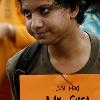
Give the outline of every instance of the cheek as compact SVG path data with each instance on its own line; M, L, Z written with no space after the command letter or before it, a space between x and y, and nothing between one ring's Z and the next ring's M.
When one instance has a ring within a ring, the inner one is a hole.
M32 35L31 26L31 21L26 21L26 28L28 32Z
M52 24L50 25L54 27L51 27L55 30L53 31L58 31L66 29L70 23L70 19L68 15L64 13L65 14L61 13L53 16L52 15L52 20L50 24Z
M27 30L29 30L31 25L31 22L27 21L26 22L26 26Z
M58 33L64 31L67 27L67 21L63 19L57 18L56 19L51 21L50 26L51 26L51 30L55 33Z

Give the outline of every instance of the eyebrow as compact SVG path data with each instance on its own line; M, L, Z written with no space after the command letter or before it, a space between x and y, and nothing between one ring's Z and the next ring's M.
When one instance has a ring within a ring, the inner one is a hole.
M36 11L44 7L54 8L52 7L54 7L54 3L52 4L45 4L41 5L34 9L34 11ZM27 7L23 7L22 5L22 11L25 10L30 11ZM32 9L32 11L33 11L33 10Z

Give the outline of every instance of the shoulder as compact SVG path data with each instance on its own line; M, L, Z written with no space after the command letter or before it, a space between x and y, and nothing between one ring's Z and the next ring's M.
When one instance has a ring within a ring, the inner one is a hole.
M97 36L98 41L100 42L100 36Z
M23 49L15 54L15 55L8 60L7 65L7 69L8 77L11 77L14 73L16 69L16 65L20 56L23 52L25 49L26 48Z
M97 70L96 72L100 73L100 36L95 36L96 40L95 41L95 45L94 43L95 47L94 46L95 51L94 52L96 56L95 60L95 64L94 65L96 66ZM97 46L97 50L96 48Z
M23 60L21 63L27 63L23 61L27 61L27 58L29 62L29 59L33 57L35 53L36 54L39 48L39 51L41 46L38 42L31 44L17 53L12 57L8 60L7 67L8 76L11 77L13 76L16 70L17 64L20 63L20 62L22 58Z

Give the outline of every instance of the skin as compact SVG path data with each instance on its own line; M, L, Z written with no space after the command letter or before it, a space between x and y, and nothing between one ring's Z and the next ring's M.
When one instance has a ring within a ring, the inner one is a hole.
M84 32L81 30L80 29L75 18L77 16L79 9L78 5L76 8L76 10L72 11L71 12L70 8L62 8L64 7L55 8L55 6L51 6L54 2L54 0L21 0L22 4L22 11L23 11L26 18L26 25L27 29L31 35L33 35L41 44L48 45L48 49L50 60L52 64L56 69L62 73L66 73L68 74L73 73L79 70L84 67L88 60L90 55L91 47L89 36ZM51 11L50 8L50 6L51 7ZM79 62L81 63L76 63Z
M14 27L13 25L12 27L12 25L8 23L3 23L5 24L0 24L0 38L1 42L3 38L4 39L6 37L10 38L11 40L15 40L15 37L16 31Z

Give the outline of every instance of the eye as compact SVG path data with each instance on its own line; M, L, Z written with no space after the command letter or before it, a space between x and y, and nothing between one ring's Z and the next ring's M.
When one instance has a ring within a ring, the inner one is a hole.
M27 19L28 17L28 19L32 17L32 14L29 10L23 9L22 12Z
M44 8L40 8L39 13L44 16L47 16L50 12L50 8L48 7L42 7Z

